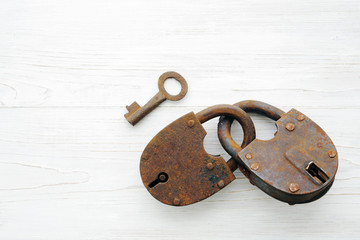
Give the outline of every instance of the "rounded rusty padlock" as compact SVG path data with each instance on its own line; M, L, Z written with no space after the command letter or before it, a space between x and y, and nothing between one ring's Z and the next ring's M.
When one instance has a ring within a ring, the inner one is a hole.
M235 179L233 172L237 167L237 163L233 160L226 162L220 155L216 156L208 154L204 149L203 142L206 132L201 124L217 116L228 116L234 118L242 125L244 134L243 142L241 146L244 147L255 139L255 129L252 121L248 114L239 108L232 105L215 105L196 114L192 112L185 115L170 124L158 133L150 142L145 149L141 157L140 166L140 171L143 183L152 196L163 203L175 206L185 206L202 200L209 197L227 185Z
M259 101L248 100L233 104L247 112L254 112L262 114L276 121L277 131L272 139L266 141L257 139L242 149L235 145L231 133L231 126L233 119L230 117L221 117L218 126L218 135L221 143L224 148L239 164L239 168L250 181L264 192L277 199L292 204L305 203L317 200L325 194L330 188L334 181L338 166L338 158L336 149L333 143L327 134L314 122L306 116L297 110L293 109L286 113L275 107Z

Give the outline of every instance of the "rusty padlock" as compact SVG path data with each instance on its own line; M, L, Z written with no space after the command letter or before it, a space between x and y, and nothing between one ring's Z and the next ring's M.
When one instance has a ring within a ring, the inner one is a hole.
M163 203L175 206L183 206L198 202L214 194L227 185L235 179L233 172L237 168L237 164L233 159L227 162L220 156L214 156L207 153L203 146L203 142L206 132L201 124L217 116L229 116L239 121L243 128L244 136L242 147L244 147L255 139L255 129L252 121L248 114L239 108L232 105L217 105L206 109L196 114L192 112L185 115L170 124L157 134L150 142L145 149L141 157L140 166L140 171L143 183L152 196ZM240 149L242 148L233 141L234 146L235 145Z
M276 121L277 131L272 139L265 141L256 139L243 149L238 149L234 147L233 140L231 136L231 125L233 120L229 117L221 117L218 126L218 134L221 144L225 149L239 164L239 168L250 181L264 192L277 199L292 204L306 203L317 200L325 194L330 188L334 181L338 166L338 158L336 149L333 143L329 137L316 123L300 112L294 109L291 110L287 113L268 104L262 102L249 100L234 104L247 112L256 112L264 115Z

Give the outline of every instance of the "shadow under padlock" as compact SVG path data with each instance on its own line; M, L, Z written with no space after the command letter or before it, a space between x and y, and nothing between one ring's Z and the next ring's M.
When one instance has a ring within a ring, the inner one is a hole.
M252 183L271 196L279 200L292 204L305 203L317 200L325 194L330 188L334 181L338 166L338 158L335 146L327 134L314 122L303 114L294 109L286 113L279 109L268 104L258 101L249 100L233 104L247 112L256 112L264 115L276 121L276 125L278 129L273 139L265 141L256 139L243 149L239 150L235 148L231 134L231 129L232 119L228 117L221 117L218 126L218 135L221 143L224 148L239 164L239 168L250 181Z
M237 163L232 159L227 162L220 156L214 156L207 153L203 146L203 142L206 132L201 124L217 116L229 116L236 119L242 126L244 133L243 143L239 147L234 140L232 145L239 151L250 143L255 139L255 130L254 125L249 115L239 108L232 105L217 105L206 109L196 114L192 112L185 115L170 124L157 134L150 142L145 149L141 157L140 166L140 171L143 183L153 197L165 204L176 206L183 206L198 202L214 194L227 185L235 179L233 172L237 169Z

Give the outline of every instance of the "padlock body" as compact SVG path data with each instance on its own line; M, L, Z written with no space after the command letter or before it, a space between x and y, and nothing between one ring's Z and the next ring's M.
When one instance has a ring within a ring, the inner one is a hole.
M250 181L262 190L273 197L290 204L304 203L316 200L325 194L332 185L338 166L338 155L335 147L333 143L326 133L314 122L299 111L293 109L282 116L276 123L278 129L274 138L266 141L256 139L241 151L239 155L242 167Z
M140 166L140 172L143 183L152 196L161 202L170 205L183 206L198 202L212 195L235 179L235 177L223 158L219 156L214 156L207 153L203 146L203 142L206 132L194 113L191 112L171 123L156 135L150 142L145 149L141 157ZM165 177L159 181L156 180L161 174Z

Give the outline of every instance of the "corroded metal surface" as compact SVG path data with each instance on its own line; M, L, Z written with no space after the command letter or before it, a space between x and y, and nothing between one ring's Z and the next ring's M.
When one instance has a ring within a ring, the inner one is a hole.
M332 185L338 166L338 158L336 148L326 133L314 122L299 111L293 109L285 114L281 114L281 118L277 120L276 124L278 131L273 139L266 141L256 139L241 151L235 152L226 139L229 137L231 122L224 117L219 124L219 137L224 148L230 148L228 151L238 161L240 169L251 182L268 194L275 198L292 204L303 203L313 201L324 195Z
M128 112L124 115L128 122L134 125L138 122L160 104L167 99L173 101L177 101L183 98L186 94L188 90L188 86L186 80L179 74L175 72L166 72L159 77L158 84L159 92L152 98L142 107L135 101L130 106L126 106ZM177 95L172 95L168 93L165 89L164 85L165 81L170 78L175 78L181 85L181 92Z
M170 124L156 135L150 142L145 149L141 157L140 166L140 171L143 182L148 191L158 200L165 204L177 206L185 206L202 200L214 194L234 180L235 178L232 171L236 169L236 164L231 161L228 165L222 157L210 155L204 150L203 143L206 132L200 124L214 117L222 115L235 117L244 127L244 140L242 145L246 145L254 140L255 136L255 131L253 123L250 117L241 109L231 105L218 105L207 109L197 114L189 113Z

